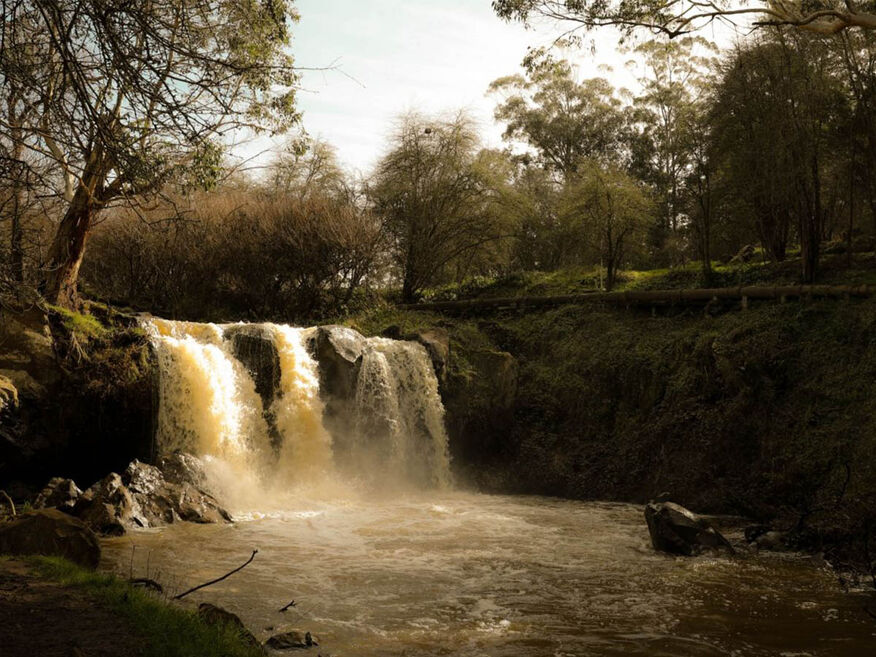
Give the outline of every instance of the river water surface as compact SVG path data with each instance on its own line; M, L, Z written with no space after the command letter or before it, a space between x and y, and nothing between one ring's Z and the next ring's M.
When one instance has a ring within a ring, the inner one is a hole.
M651 548L640 506L444 492L365 500L323 502L294 501L283 511L243 515L236 524L220 526L181 524L131 534L105 543L104 567L125 575L152 576L177 592L217 576L244 562L254 548L260 550L252 564L227 580L189 596L192 603L208 601L236 612L260 639L287 629L310 630L322 644L308 653L341 657L446 655L499 656L727 655L740 656L870 656L876 654L876 622L863 611L865 596L840 592L836 577L807 557L781 555L675 558L657 554ZM278 610L294 598L297 605L284 614Z

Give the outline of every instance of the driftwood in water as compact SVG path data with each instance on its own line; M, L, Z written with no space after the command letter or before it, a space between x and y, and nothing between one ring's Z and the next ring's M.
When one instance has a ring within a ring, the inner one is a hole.
M245 563L222 576L194 587L178 595L174 596L173 600L178 600L196 591L212 585L222 581L241 570L251 563L258 552L257 548L252 553L249 559Z
M594 292L568 295L507 297L426 303L403 305L403 309L440 311L493 310L547 307L571 304L598 303L624 305L679 305L708 303L713 301L728 300L739 301L745 308L749 300L776 300L829 298L844 299L855 297L868 297L876 294L876 286L861 285L855 286L800 285L796 286L740 286L736 287L665 290L632 290L617 292Z

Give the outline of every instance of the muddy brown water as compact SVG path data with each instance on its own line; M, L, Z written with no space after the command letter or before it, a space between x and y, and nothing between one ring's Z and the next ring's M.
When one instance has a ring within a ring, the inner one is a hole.
M876 655L876 623L863 609L867 594L841 592L834 574L807 556L764 554L735 558L710 556L675 558L653 552L639 506L449 492L366 500L296 501L283 511L245 514L232 526L177 525L134 533L105 543L103 567L119 573L156 577L175 592L206 581L244 562L254 548L260 550L254 562L228 580L189 596L191 604L208 600L238 614L260 639L286 629L309 630L321 640L320 654L338 657L463 655L470 656L712 656L851 657ZM297 605L284 614L278 610L294 598Z

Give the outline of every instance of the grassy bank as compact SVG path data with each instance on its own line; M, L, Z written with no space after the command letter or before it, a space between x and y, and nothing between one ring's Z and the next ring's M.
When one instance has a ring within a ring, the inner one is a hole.
M84 594L98 606L110 612L135 635L145 657L253 657L262 653L245 643L237 629L230 626L207 625L194 612L166 602L155 595L134 587L111 575L87 571L63 559L46 557L32 557L27 560L33 571L42 577Z

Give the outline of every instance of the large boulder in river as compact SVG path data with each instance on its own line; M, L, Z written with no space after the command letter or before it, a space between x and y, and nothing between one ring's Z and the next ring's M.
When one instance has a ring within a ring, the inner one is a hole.
M56 508L67 512L72 511L82 492L72 479L57 477L53 477L46 485L37 496L33 504L34 508L38 509L47 508Z
M0 374L0 421L2 421L3 415L18 406L18 391L10 379Z
M719 549L723 547L734 553L734 549L724 536L719 533L709 522L680 505L668 501L664 502L651 502L646 505L644 513L653 546L656 550L672 554L690 556L700 553L705 548Z
M101 552L99 542L93 531L81 521L55 509L44 509L22 514L7 522L0 524L0 554L61 556L87 568L95 569L99 564Z
M354 399L356 382L361 364L362 355L366 347L366 339L353 329L336 325L318 327L309 342L309 349L319 365L320 383L320 393L329 399L344 400Z

